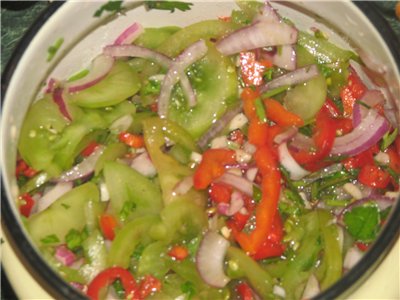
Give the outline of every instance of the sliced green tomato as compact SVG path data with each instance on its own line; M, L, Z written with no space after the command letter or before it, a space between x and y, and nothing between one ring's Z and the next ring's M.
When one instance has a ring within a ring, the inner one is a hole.
M136 216L140 216L147 213L156 214L162 209L162 198L161 193L157 185L147 178L128 166L120 163L108 161L109 162L105 162L103 172L106 185L110 195L110 205L112 210L115 215L122 217L122 221L128 217L132 218ZM132 203L131 211L126 214L126 216L122 216L123 210L129 203Z
M325 63L334 63L340 61L345 62L351 59L358 61L360 60L358 56L352 51L340 48L334 44L325 39L315 37L310 34L305 32L299 31L297 44L305 48L308 52L314 56L318 63L324 64Z
M120 231L118 231L113 241L109 250L108 257L108 266L120 266L126 269L129 265L131 256L135 249L138 244L145 245L150 244L151 240L148 234L149 229L154 223L159 222L159 217L147 215L138 218L125 224Z
M166 229L166 235L161 239L168 241L175 241L184 239L185 241L189 241L201 234L207 227L207 216L204 210L196 204L189 198L183 199L176 200L165 207L161 213L161 219Z
M188 107L187 102L185 98L179 89L175 89L171 96L168 114L168 118L176 122L187 130L194 138L198 138L227 110L228 106L238 101L237 76L235 67L231 59L219 53L211 43L208 43L208 52L206 56L194 64L189 70L188 75L197 98L197 104L192 108Z
M169 269L167 262L167 260L172 259L167 255L168 251L168 245L160 241L152 243L145 248L141 255L138 266L137 271L138 276L142 276L150 274L158 278L159 279L163 279L165 275Z
M166 39L179 30L180 30L180 27L174 26L165 26L167 27L155 28L145 28L144 32L136 39L134 43L137 45L148 48L153 49L154 49L161 45Z
M284 99L284 103L286 107L289 111L294 113L300 116L306 123L311 121L322 107L326 99L327 93L327 86L325 77L322 75L318 75L318 76L303 84L299 84L292 89L288 91Z
M114 144L109 144L97 161L95 165L95 175L97 175L102 171L104 166L106 162L110 161L114 161L118 158L127 153L128 149L128 145L121 143L112 143Z
M68 120L61 114L58 107L53 101L51 96L45 96L45 97L35 102L29 109L21 129L18 147L19 152L24 160L33 168L37 170L43 170L50 174L58 173L60 168L53 163L53 159L55 152L49 147L68 124Z
M206 20L188 26L178 31L160 45L157 50L170 57L175 57L186 48L192 44L200 39L208 40L213 39L217 39L223 36L228 34L236 29L238 26L231 23L218 20Z
M97 186L94 184L89 182L73 189L54 202L50 207L39 213L32 215L27 221L26 226L33 239L37 245L44 245L42 240L49 236L56 236L60 242L55 244L61 244L65 242L65 236L71 229L75 229L81 231L87 223L85 209L89 202L99 202L99 192Z
M184 129L170 121L166 120L162 120L157 117L144 120L143 123L144 139L152 161L157 170L163 197L164 205L166 205L179 199L188 199L202 207L204 207L207 200L206 196L203 192L191 189L186 193L182 195L173 192L174 190L181 181L193 174L193 170L177 161L169 155L162 152L161 149L164 145L166 136L177 138L177 132L184 132ZM193 144L189 135L186 133L180 137L181 143L189 146Z
M100 231L96 229L89 234L88 238L84 241L82 245L87 264L86 262L79 270L80 274L89 282L101 271L105 269L107 265L107 251L105 245L104 239Z
M76 93L71 94L68 96L68 100L82 107L92 108L96 108L110 106L120 103L138 92L140 88L140 81L137 74L127 63L120 61L116 61L116 62L109 74L102 80L98 83L86 89Z

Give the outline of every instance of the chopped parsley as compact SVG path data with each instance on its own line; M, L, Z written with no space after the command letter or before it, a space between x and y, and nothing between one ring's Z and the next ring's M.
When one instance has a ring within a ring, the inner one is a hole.
M148 9L169 10L172 14L177 8L177 10L184 11L190 10L193 3L176 1L145 1L145 5Z
M124 1L108 1L107 3L103 5L95 12L94 17L99 17L103 14L102 13L106 11L109 12L117 13L121 11L123 7L122 6L122 2Z
M48 50L47 62L50 62L56 54L59 49L60 48L64 41L64 39L62 38L60 38L56 40L54 44L49 47Z
M50 235L49 235L41 239L41 242L44 244L50 244L59 243L60 241L58 237L54 234Z
M349 233L358 241L367 242L371 242L376 238L379 228L380 218L379 209L375 206L360 206L354 208L348 212L344 216L344 221Z

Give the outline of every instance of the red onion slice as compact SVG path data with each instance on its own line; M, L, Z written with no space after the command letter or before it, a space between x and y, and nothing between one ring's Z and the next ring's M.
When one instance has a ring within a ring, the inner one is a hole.
M140 173L144 176L148 177L152 177L156 175L157 171L149 156L147 152L144 152L139 155L133 159L132 163L130 165L131 167Z
M263 22L268 23L272 23L276 22L277 23L281 21L281 19L279 15L277 13L276 9L275 9L271 6L269 2L265 1L265 4L261 12L261 14L256 15L253 21L254 22L260 21Z
M371 107L373 107L380 104L384 104L385 103L385 99L384 96L381 91L377 90L367 90L362 96L360 99L360 102L362 102L367 105Z
M50 78L47 84L45 91L45 93L53 93L57 86L59 82L55 79L54 78Z
M287 143L282 143L278 148L278 153L280 162L284 168L288 171L292 180L299 180L311 173L301 167L292 156L288 150L287 145Z
M346 254L344 259L343 266L346 270L348 270L352 268L360 261L363 256L363 252L362 252L355 246L354 246L348 250Z
M319 75L319 71L317 65L312 65L300 68L276 78L262 86L260 92L263 93L268 90L277 88L282 86L289 85L293 85L306 82L310 80Z
M74 181L74 180L85 177L89 175L94 172L95 165L98 159L102 154L104 150L104 146L99 145L91 155L87 157L80 163L74 166L69 170L62 173L59 179L59 181L64 182Z
M72 121L72 119L71 115L68 110L65 99L63 93L64 93L64 89L62 88L57 88L53 91L52 98L53 96L53 101L57 104L61 113L64 117L70 121Z
M55 253L55 258L59 261L64 265L67 266L71 266L69 265L73 264L76 259L76 257L74 253L65 246L67 245L61 245L57 247Z
M251 197L253 196L253 183L245 178L244 177L235 175L228 172L225 172L222 176L217 179L217 182L221 182L229 185L233 187L239 191Z
M280 45L287 45L296 43L298 34L297 29L284 23L269 23L260 21L237 30L218 41L216 45L218 51L225 55L230 55L249 50L265 47Z
M225 275L224 270L224 259L228 248L230 244L227 240L217 233L213 231L208 231L204 236L197 253L196 262L197 269L200 275L205 282L211 286L219 288L223 288L231 279Z
M73 183L71 182L59 182L52 188L46 192L45 193L37 202L37 212L41 212L47 208L58 199L73 188Z
M189 177L186 177L179 182L177 184L174 188L172 193L173 193L174 197L176 195L183 195L187 193L193 186L193 177L191 176L187 176Z
M293 45L285 45L281 46L280 51L276 51L274 54L263 51L262 53L262 57L266 59L271 61L274 65L285 69L290 71L294 71L296 69L297 59L296 53L295 49Z
M118 36L114 43L114 45L128 44L131 44L139 35L143 33L144 29L142 25L136 22L135 22L127 28L122 32L120 36Z
M243 106L239 105L235 107L226 111L222 117L220 118L214 123L211 126L203 136L201 136L197 143L197 145L201 148L199 149L205 150L209 142L221 132L237 114L241 111L242 107Z
M161 88L160 94L158 98L158 113L160 117L166 117L168 109L169 100L173 87L180 79L184 73L185 69L195 62L201 58L207 53L208 49L206 44L204 40L199 40L187 48L177 57L172 65L168 71L162 83ZM196 103L192 103L191 102L192 106Z
M283 132L275 136L274 141L277 144L281 144L287 142L293 138L298 132L298 131L297 127L290 127Z
M106 77L111 70L114 64L114 58L108 55L102 55L102 54L93 59L89 74L84 77L80 79L67 84L66 87L69 93L79 92L80 91L88 88L94 85Z
M386 119L378 114L374 109L370 109L366 117L362 119L361 123L349 133L345 135L336 138L332 149L330 154L337 155L355 155L369 148L378 142L389 129L389 125Z
M173 61L167 56L159 52L143 47L136 45L109 45L104 48L103 51L104 54L114 57L137 57L155 61L158 64L166 68L170 67Z
M240 209L244 206L244 202L242 194L236 191L234 191L231 196L231 200L229 204L227 203L219 203L217 207L220 214L227 216L231 216L235 214L240 211Z

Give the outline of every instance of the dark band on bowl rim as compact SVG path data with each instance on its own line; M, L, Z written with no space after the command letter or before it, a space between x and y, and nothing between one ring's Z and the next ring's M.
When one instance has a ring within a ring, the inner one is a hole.
M2 188L1 193L2 202L1 209L2 220L1 221L3 231L16 254L24 266L36 281L40 284L43 289L56 299L87 299L83 294L68 284L51 269L41 257L29 240L21 228L19 228L19 223L14 214L10 203L7 199L6 192ZM390 220L386 225L373 245L356 266L354 267L332 286L321 293L314 298L319 300L326 299L332 299L349 294L357 287L376 269L393 247L398 239L400 231L400 218L394 218L400 215L400 198L392 209ZM62 5L64 1L53 1L37 19L25 34L12 54L10 59L2 75L1 84L1 90L2 102L5 97L6 92L12 76L21 58L36 34L46 22ZM389 49L399 69L400 69L400 54L397 50L400 49L400 43L399 39L383 17L379 13L374 4L362 1L354 1L353 3L361 10L379 32Z

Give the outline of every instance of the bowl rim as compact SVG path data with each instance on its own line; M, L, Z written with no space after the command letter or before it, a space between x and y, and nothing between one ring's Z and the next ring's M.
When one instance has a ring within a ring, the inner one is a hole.
M75 299L87 299L85 295L68 284L49 267L33 246L23 231L19 227L19 223L15 216L5 191L1 188L1 225L3 231L20 261L31 275L45 291L56 298ZM395 216L400 214L400 197L388 218L392 221L387 223L370 249L355 266L338 281L312 299L333 299L345 294L358 287L378 266L393 247L400 235L400 217L396 221ZM61 1L54 1L45 8L26 32L15 48L2 74L1 83L1 101L3 104L9 83L18 64L36 34L46 22L65 2ZM359 1L351 1L367 17L370 22L379 32L390 52L398 68L400 69L400 53L395 49L400 49L400 39L394 32L382 15L378 11L374 3ZM2 184L4 184L2 176Z

